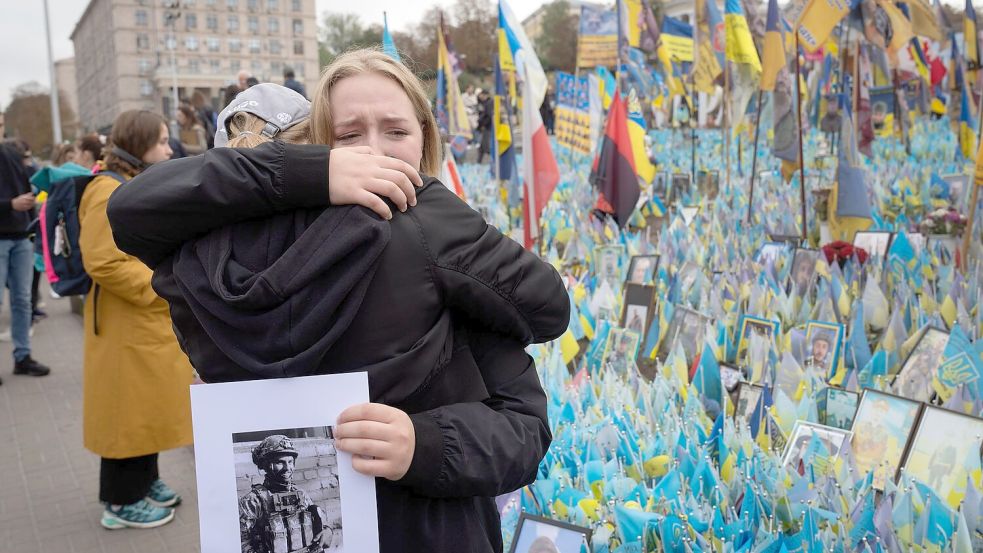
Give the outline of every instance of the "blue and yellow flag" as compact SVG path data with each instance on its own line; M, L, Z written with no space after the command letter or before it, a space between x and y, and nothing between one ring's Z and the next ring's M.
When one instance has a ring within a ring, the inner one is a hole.
M498 179L508 181L518 177L516 169L515 151L512 145L512 136L509 97L502 71L498 57L495 61L495 87L493 104L494 108L493 118L494 132L495 159L498 164Z
M761 65L740 0L726 0L725 7L726 47L726 59L736 63L749 65L759 73L761 69Z
M965 46L965 57L968 69L972 71L980 68L980 60L978 40L978 29L976 13L971 0L966 0L966 4L963 30Z
M400 63L401 59L388 28L388 23L386 14L384 11L384 22L383 39L382 41L384 53Z
M961 152L966 160L971 160L976 151L975 146L976 137L973 110L971 105L970 94L967 88L963 87L960 91L959 141ZM957 81L964 81L961 67L957 66Z
M438 58L436 112L438 125L442 133L451 136L460 136L470 140L472 132L456 75L451 62L452 54L446 42L442 17L438 34Z
M769 0L763 49L762 54L762 72L760 90L765 91L773 91L775 87L777 76L782 69L786 67L786 55L783 28L780 23L780 11L776 0Z
M819 49L826 42L833 30L849 12L851 8L851 0L809 0L799 17L795 27L803 48L810 53Z

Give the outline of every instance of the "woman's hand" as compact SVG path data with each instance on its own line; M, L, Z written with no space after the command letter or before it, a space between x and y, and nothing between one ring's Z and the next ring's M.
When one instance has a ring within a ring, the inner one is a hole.
M365 403L348 408L340 414L334 432L335 444L338 449L353 455L352 466L357 472L370 476L386 478L390 480L398 480L404 476L410 467L415 449L415 432L413 424L408 415L400 410L386 405L374 403Z
M416 206L416 195L415 188L423 185L421 177L408 163L395 158L373 154L370 148L365 146L332 148L329 158L329 198L332 205L361 205L375 211L378 215L387 220L392 218L392 212L382 197L388 198L403 212L410 206Z

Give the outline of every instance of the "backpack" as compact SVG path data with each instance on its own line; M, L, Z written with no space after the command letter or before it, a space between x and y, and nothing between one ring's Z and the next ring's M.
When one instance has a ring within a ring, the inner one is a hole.
M87 186L98 175L106 175L124 184L128 181L114 172L104 171L97 174L73 177L52 184L48 198L40 210L39 219L46 275L53 291L60 296L85 295L92 289L92 280L85 271L79 246L80 226L78 212L79 204Z

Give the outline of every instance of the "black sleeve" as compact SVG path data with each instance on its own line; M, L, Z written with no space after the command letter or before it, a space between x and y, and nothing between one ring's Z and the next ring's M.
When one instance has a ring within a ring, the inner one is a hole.
M277 141L247 149L215 148L199 156L172 160L155 164L113 193L107 211L117 245L123 251L139 258L152 268L173 253L182 243L214 229L244 220L269 216L278 212L307 207L321 207L329 205L328 182L329 148L322 145L292 145Z
M540 383L534 362L524 351L521 343L498 335L471 333L470 338L472 351L490 397L482 402L454 404L411 415L416 433L416 447L410 469L398 483L409 487L419 494L430 497L490 497L513 491L534 481L540 464L552 440L547 417L547 399Z
M485 222L483 218L444 186L434 181L417 194L426 195L410 213L415 219L429 253L433 274L446 304L466 314L475 322L474 326L515 337L525 344L545 342L559 337L568 327L570 312L569 300L561 278L554 268Z

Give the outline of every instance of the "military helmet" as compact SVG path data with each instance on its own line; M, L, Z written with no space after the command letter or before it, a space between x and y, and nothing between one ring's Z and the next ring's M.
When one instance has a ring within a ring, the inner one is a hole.
M292 455L295 459L299 455L292 442L287 436L281 435L272 435L265 438L256 446L252 449L252 462L258 466L262 465L269 457L278 457L284 455Z

